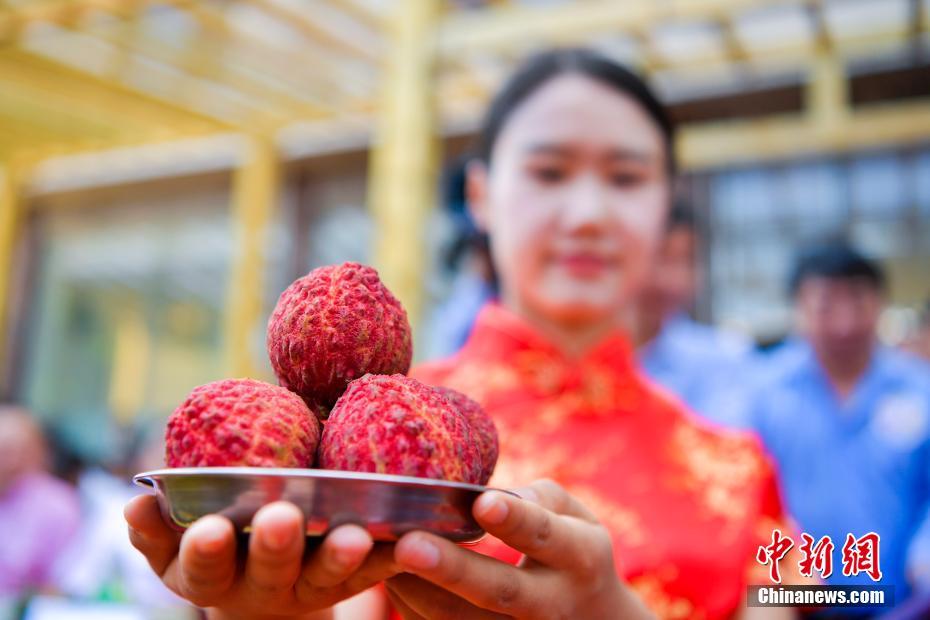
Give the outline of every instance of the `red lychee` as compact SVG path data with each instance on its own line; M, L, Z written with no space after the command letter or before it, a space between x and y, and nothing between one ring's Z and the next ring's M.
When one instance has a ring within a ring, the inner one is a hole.
M311 467L321 436L320 423L300 398L284 388L252 379L227 379L203 385L194 389L188 397L169 417L166 434L166 465L172 467L219 466L286 467Z
M411 331L406 313L399 302L382 283L374 269L357 263L345 264L318 268L291 284L281 295L269 321L267 343L270 360L280 385L298 394L321 419L325 419L349 382L368 373L380 374L407 373L412 357Z
M450 388L438 387L438 389L466 419L471 426L477 440L482 463L479 484L485 485L491 479L499 454L499 442L497 430L492 419L479 404L465 395Z
M324 428L318 463L321 468L405 475L479 484L482 468L481 455L475 434L465 417L440 390L399 374L389 375L367 375L350 383L346 391L336 404Z

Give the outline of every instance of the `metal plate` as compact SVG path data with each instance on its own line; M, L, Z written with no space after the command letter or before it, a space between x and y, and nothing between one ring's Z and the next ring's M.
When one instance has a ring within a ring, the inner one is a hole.
M376 541L394 541L410 530L428 531L457 542L476 542L485 534L471 514L472 503L487 487L449 481L402 476L329 470L237 467L197 467L164 469L137 474L132 480L136 485L154 488L164 520L182 531L203 515L218 514L228 517L239 531L249 532L252 517L262 505L281 500L292 502L302 510L307 519L306 531L309 536L320 536L333 527L347 523L355 523L367 528Z

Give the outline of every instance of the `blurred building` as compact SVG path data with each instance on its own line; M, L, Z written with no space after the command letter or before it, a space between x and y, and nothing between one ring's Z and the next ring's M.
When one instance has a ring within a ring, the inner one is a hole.
M451 224L435 207L441 163L465 151L486 102L514 64L536 49L554 45L589 45L648 74L683 127L679 138L684 192L706 217L708 280L699 308L703 317L767 340L784 334L790 319L782 288L788 261L797 243L826 234L846 233L887 264L893 279L887 337L901 339L930 287L930 0L577 0L571 1L281 0L8 0L0 6L0 289L3 393L40 411L76 452L94 461L112 458L126 428L160 422L194 385L228 375L271 376L264 350L264 324L278 294L291 280L317 265L351 259L374 263L411 311L417 326L448 286L434 260Z

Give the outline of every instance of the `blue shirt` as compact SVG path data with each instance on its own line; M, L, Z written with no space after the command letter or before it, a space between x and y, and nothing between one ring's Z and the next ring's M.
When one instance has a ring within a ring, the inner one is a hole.
M651 379L679 397L694 411L708 419L727 426L744 426L752 391L750 381L755 357L750 343L733 334L697 323L680 314L667 320L654 340L640 349L639 360L642 368Z
M829 534L834 544L832 584L874 584L866 573L846 578L842 573L842 549L848 533L858 537L873 531L880 535L880 565L883 575L881 585L895 585L895 602L903 601L911 592L905 573L909 548L926 517L930 489L930 366L906 354L877 346L869 366L851 394L841 402L808 344L794 343L789 355L774 356L767 369L768 379L754 396L750 420L778 465L787 508L802 530L817 539Z

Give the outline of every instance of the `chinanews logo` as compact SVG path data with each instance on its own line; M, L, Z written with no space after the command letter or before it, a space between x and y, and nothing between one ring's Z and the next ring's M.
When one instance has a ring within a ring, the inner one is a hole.
M759 546L755 557L758 563L769 568L769 576L772 586L749 586L748 603L752 607L809 606L848 607L892 607L893 603L893 586L851 585L837 586L782 584L782 573L781 564L795 546L794 540L775 528L769 544ZM841 574L848 577L867 575L872 582L879 583L882 578L880 563L880 536L873 531L857 537L851 533L847 535L840 552ZM830 536L824 536L818 540L809 534L802 533L796 572L791 576L826 581L834 572L834 553L836 546Z

